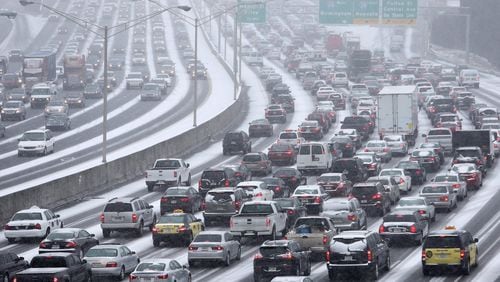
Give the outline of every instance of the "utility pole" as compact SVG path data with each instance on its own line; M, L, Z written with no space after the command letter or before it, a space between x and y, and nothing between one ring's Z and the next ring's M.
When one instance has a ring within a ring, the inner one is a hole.
M233 99L235 100L237 99L238 79L238 63L237 59L238 45L237 46L238 40L237 35L238 35L237 31L238 25L238 13L236 10L234 18L234 22L233 47L233 63L234 83L234 95Z

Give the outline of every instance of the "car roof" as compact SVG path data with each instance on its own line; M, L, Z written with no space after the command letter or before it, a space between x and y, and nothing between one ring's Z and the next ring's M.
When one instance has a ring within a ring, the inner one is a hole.
M282 246L287 246L290 241L291 240L270 240L266 241L260 246L265 247Z
M42 212L48 210L48 209L41 208L37 206L33 206L27 209L24 209L17 212L15 213L26 212L32 212L37 211Z
M238 187L243 186L248 186L246 185L250 186L259 185L265 182L261 181L243 181L237 184Z

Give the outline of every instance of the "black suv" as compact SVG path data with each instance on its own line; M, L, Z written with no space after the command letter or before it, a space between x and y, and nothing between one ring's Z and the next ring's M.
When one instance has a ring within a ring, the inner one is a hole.
M357 158L341 158L334 161L332 168L332 172L339 173L345 173L348 179L353 183L364 182L368 177L368 172L361 159Z
M29 263L22 257L18 257L17 254L10 252L0 252L0 275L1 281L12 281L15 274L25 269L29 268Z
M361 136L362 136L363 140L368 140L371 129L370 122L369 120L361 116L348 116L350 117L345 117L343 121L342 122L341 129L357 129Z
M330 244L329 250L326 255L327 265L330 281L337 281L339 273L344 273L350 276L358 275L362 274L369 275L370 280L378 280L381 269L390 270L390 250L386 242L382 239L378 233L371 231L360 230L358 231L344 231L338 235L334 236ZM351 276L347 280L354 280ZM355 280L360 280L357 276Z
M476 147L459 147L456 149L454 154L453 163L473 163L477 165L480 171L482 171L483 175L484 175L486 171L486 167L485 162L483 157L483 153L480 147L474 146Z
M403 169L410 174L411 178L411 181L413 185L423 185L427 179L427 174L425 169L422 165L422 164L417 161L400 161L396 166L395 168L398 168Z
M215 168L212 168L204 170L199 181L199 191L203 198L208 191L214 188L221 187L234 187L240 182L240 178L232 168L224 167L219 167Z
M382 216L384 216L386 212L390 211L391 200L390 199L389 193L385 191L384 185L380 182L367 182L365 183L358 183L354 185L351 193L354 197L358 199L362 206L368 213L373 212Z
M227 155L236 152L241 152L244 154L251 152L251 142L249 137L247 133L243 131L236 132L229 132L225 134L223 141L223 155Z
M342 156L345 157L350 157L354 156L356 150L356 146L351 138L347 136L335 136L330 139L330 142L339 144L339 147L342 152Z

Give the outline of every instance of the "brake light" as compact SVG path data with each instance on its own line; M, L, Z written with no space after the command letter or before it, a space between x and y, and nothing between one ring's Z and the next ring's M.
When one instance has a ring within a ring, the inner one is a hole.
M426 214L426 211L424 210L419 210L419 212L418 210L419 214L424 215L422 214Z
M59 279L56 277L55 276L52 280L52 282L59 282Z
M68 242L65 246L67 248L73 248L77 246L76 242L72 241Z
M381 193L377 193L373 195L372 198L374 200L380 200L382 199L382 195Z
M371 262L373 257L372 254L371 250L367 250L367 258L368 262Z
M137 279L138 277L136 275L130 274L129 277L129 281L132 281Z
M321 203L321 198L319 197L315 197L315 198L314 202L317 203Z
M212 250L219 251L225 250L224 249L224 247L222 246L214 246L213 245Z
M481 160L477 159L479 160L476 160L476 164L479 165L483 164L482 163Z
M201 205L201 209L204 210L206 209L206 202L204 201L202 201Z
M404 179L402 178L400 178L399 184L401 184L405 183Z
M460 184L456 183L451 186L454 188L460 188Z
M263 193L261 192L259 192L255 194L255 197L263 197Z
M347 217L348 220L352 221L356 221L357 220L357 216L354 214L349 214Z
M135 223L137 222L138 218L137 214L133 213L131 217L132 217L132 222Z
M184 232L188 230L189 229L185 226L181 226L179 227L178 228L178 232Z
M422 250L421 257L422 261L425 261L426 259L426 254L425 250Z
M293 210L288 210L287 213L288 215L292 215L296 212Z
M147 178L148 177L148 173L146 172L144 172L144 177Z
M12 230L12 227L6 224L5 226L4 224L4 230Z
M323 245L326 245L328 242L328 236L327 235L323 235L322 241Z
M291 156L292 155L292 151L288 151L284 154Z
M326 259L326 261L330 261L330 251L326 251L325 255Z
M181 198L180 201L183 202L189 202L189 198L185 197L183 198Z
M40 230L41 228L41 224L40 223L36 223L35 225L35 229L36 229Z
M466 250L462 249L460 251L460 259L464 259L465 257L465 251Z
M169 200L165 197L162 197L160 201L161 203L165 203Z
M107 262L106 265L106 267L117 267L118 265L118 263L116 262Z
M423 172L419 169L417 170L416 171L416 175L421 175L422 173Z
M446 201L446 203L449 199L448 196L441 196L440 199L440 201Z
M225 188L226 187L229 187L230 186L230 182L227 178L224 183Z
M417 229L415 225L411 225L410 228L410 232L413 233L417 233Z
M202 182L203 181L199 180L198 185L198 187L202 187Z
M379 229L379 233L381 233L385 232L385 228L384 225L380 225Z
M162 275L158 275L157 278L160 279L166 279L170 276L167 274L160 274Z
M152 229L152 233L156 233L160 230L158 228L154 227Z
M47 245L43 242L42 241L39 245L39 248L43 248L41 249L47 248Z
M289 260L293 260L293 256L291 252L287 252L287 253L280 255L279 256L280 258Z
M364 149L365 152L369 152L369 149L367 148Z
M388 148L384 148L383 151L385 152L389 152L391 150Z
M266 221L265 222L266 226L270 226L271 225L271 221L270 217L266 217Z
M174 170L173 172L173 176L176 177L177 177L177 171Z
M193 251L198 249L198 247L190 246L188 248L189 251Z
M345 148L352 148L352 144L349 143L345 145Z
M259 260L263 258L262 254L258 253L254 256L254 260Z
M239 211L239 210L241 206L241 201L236 201L234 202L235 210L238 211Z

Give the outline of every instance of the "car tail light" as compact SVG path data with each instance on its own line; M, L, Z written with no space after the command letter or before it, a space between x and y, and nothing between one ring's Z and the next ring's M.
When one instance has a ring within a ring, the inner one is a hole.
M70 241L66 243L65 247L68 248L73 248L77 246L76 242L72 241Z
M270 226L271 225L271 221L270 217L266 217L266 218L265 222L266 226Z
M282 258L283 259L292 260L293 258L293 256L291 252L287 252L287 253L279 255L278 257Z
M259 192L255 194L255 197L263 197L263 193L261 192Z
M352 221L356 221L357 220L357 216L354 214L349 214L347 217L348 220Z
M352 148L352 144L349 143L345 145L345 148Z
M259 252L254 256L254 260L259 260L263 258L262 254Z
M294 175L292 178L291 176L291 181L296 181L297 179Z
M147 178L148 177L148 173L146 172L144 172L144 177Z
M181 226L179 227L178 228L178 232L184 232L188 230L189 229L185 226Z
M185 197L183 198L181 198L180 201L186 203L184 202L189 202L189 198Z
M177 171L174 170L173 175L175 177L177 177Z
M105 221L105 217L104 213L101 213L100 218L101 223L104 223Z
M220 246L213 246L211 249L215 251L220 251L224 250L224 247L219 245Z
M399 183L400 184L406 183L405 182L403 178L402 178L400 178Z
M43 242L42 241L39 245L39 248L43 248L41 249L47 248L47 245Z
M384 225L380 225L379 229L379 233L381 233L385 232L385 226Z
M132 222L135 223L137 222L138 218L137 214L133 213L131 217L132 217Z
M118 265L118 263L116 262L107 262L106 265L106 267L117 267Z
M449 200L448 196L441 196L440 199L440 201L444 201L447 202Z
M294 210L288 210L287 213L288 215L292 215L296 213L295 212Z
M4 230L12 230L12 227L6 224L5 226L4 224Z
M411 225L409 230L410 230L411 233L417 233L417 229L415 225Z
M234 175L237 177L241 177L243 175L239 172L236 172Z
M479 165L483 164L482 163L481 160L477 159L479 160L476 160L476 164Z
M369 149L367 148L364 149L365 152L369 152Z
M367 250L367 258L368 262L371 262L373 258L371 250Z
M381 193L377 193L373 195L372 198L374 200L378 200L382 199L382 194Z
M198 182L198 186L201 187L202 187L202 182L200 179Z
M229 187L230 186L230 182L227 178L224 183L225 188L226 187Z
M132 281L137 279L138 277L136 275L130 274L129 277L129 281Z
M419 169L417 170L416 171L416 175L421 175L422 173L423 172Z
M168 198L164 197L162 197L160 201L161 203L165 203L168 202Z
M385 152L389 152L391 150L388 148L384 148L383 151Z
M325 257L327 262L330 261L330 251L329 250L325 252Z
M40 223L36 223L35 225L35 229L36 229L40 230L41 228L41 224Z
M57 277L53 277L52 282L59 282L59 279Z
M454 188L460 188L460 184L456 183L451 186Z
M421 257L422 261L425 261L426 259L426 251L424 250L422 250Z
M189 251L194 251L198 249L198 247L190 246L188 248Z
M317 203L321 203L321 198L319 197L315 197L315 198L314 202Z
M169 275L167 274L160 274L162 275L158 275L157 278L160 279L168 279Z
M323 235L322 241L323 245L326 245L328 242L328 236L327 235Z
M158 233L159 230L157 229L159 228L153 227L152 229L152 233Z
M419 210L419 212L418 210L419 214L424 215L422 214L426 214L426 210Z
M294 153L291 151L287 151L285 154L289 156L290 156Z
M460 251L460 259L464 259L465 257L465 251L466 250L462 249Z
M438 126L438 128L442 126L442 124L441 123L437 123L436 126L437 128Z
M368 167L372 168L376 168L377 164L376 163L372 163L368 165L370 166Z

